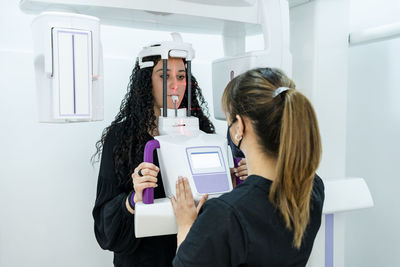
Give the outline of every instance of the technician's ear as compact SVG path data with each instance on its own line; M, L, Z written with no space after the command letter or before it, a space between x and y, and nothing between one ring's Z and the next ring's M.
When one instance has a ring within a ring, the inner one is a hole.
M235 130L237 135L241 137L243 136L244 130L244 121L241 116L237 115L236 114L236 118L237 122L235 126Z

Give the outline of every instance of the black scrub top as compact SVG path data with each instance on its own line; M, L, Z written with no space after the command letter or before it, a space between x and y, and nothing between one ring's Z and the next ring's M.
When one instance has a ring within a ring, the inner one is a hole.
M179 248L173 262L173 266L216 266L272 266L282 267L287 266L305 266L310 255L314 240L321 223L322 210L324 198L324 186L322 181L316 174L314 182L310 206L310 220L305 232L301 247L297 249L292 246L293 238L293 233L287 229L281 215L273 206L268 197L272 181L256 175L251 175L240 185L236 187L233 191L218 198L208 200L202 208L188 235Z

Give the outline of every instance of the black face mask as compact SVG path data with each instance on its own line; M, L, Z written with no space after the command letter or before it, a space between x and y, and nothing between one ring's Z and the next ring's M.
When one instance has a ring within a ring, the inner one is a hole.
M233 123L232 121L231 125L228 126L227 134L227 138L229 146L231 147L232 153L234 158L245 158L245 157L244 153L240 150L240 146L242 139L239 141L238 146L235 145L231 138L230 132L229 130Z

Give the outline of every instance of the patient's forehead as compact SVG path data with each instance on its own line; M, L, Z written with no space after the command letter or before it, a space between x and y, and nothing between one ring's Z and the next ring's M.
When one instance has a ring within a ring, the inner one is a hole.
M186 72L186 70L185 65L182 58L172 58L170 57L167 62L167 71L182 72ZM163 66L163 61L161 60L159 60L155 66L153 70L153 72L162 72Z

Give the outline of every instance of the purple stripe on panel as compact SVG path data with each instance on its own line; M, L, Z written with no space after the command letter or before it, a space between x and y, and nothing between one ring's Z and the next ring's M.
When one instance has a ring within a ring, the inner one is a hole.
M58 70L57 68L58 74L58 97L59 103L58 107L59 111L59 116L62 116L61 111L61 99L60 82L60 52L59 54L60 49L59 47L60 41L59 39L60 35L60 31L58 31L57 34L57 53L57 57L58 63L57 61L58 66Z
M329 214L325 215L325 267L333 267L334 245L334 214Z
M74 114L76 114L76 87L75 66L75 38L74 40L75 36L73 34L72 36L72 53L73 77L73 96Z
M57 30L57 36L58 44L60 43L59 36L60 38L60 33L67 33L72 35L72 46L73 68L73 87L74 109L74 113L72 114L62 114L61 111L61 102L60 79L60 51L59 47L57 50L58 60L58 86L59 95L58 93L59 99L58 98L59 104L58 106L59 110L59 116L62 117L71 117L69 116L78 117L83 117L90 116L91 105L90 98L90 91L88 90L89 97L88 98L89 106L88 104L89 109L87 114L83 113L84 114L77 114L76 107L76 83L75 78L76 80L75 73L75 38L74 40L75 35L86 35L88 39L88 48L87 46L88 52L88 63L90 60L90 56L89 54L90 50L90 46L91 46L88 33L63 30L59 30L58 32ZM90 64L88 64L88 71L89 75L91 73L90 68ZM91 79L88 79L89 84L88 85L90 89L90 85Z
M87 45L88 64L88 74L90 78L89 80L88 78L88 115L91 115L91 118L93 114L91 114L91 97L92 93L90 90L90 84L92 83L93 75L93 49L90 49L91 46L92 48L92 35L86 34L87 38L87 42L88 46ZM92 70L91 71L90 66L92 66ZM92 59L91 61L90 59L90 55ZM90 54L89 52L91 52L91 56ZM91 31L90 33L92 33ZM90 39L89 37L90 35Z

